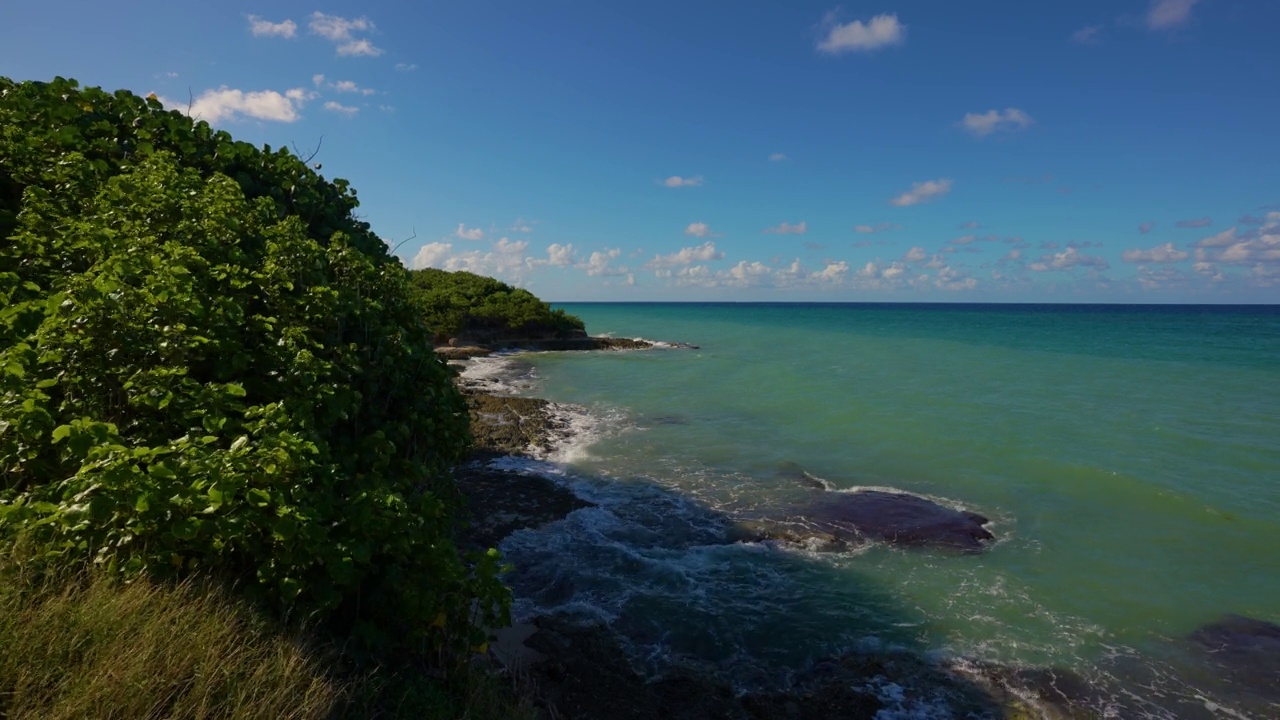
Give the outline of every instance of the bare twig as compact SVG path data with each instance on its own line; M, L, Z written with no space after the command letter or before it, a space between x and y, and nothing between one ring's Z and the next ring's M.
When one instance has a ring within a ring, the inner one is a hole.
M394 255L396 251L401 246L407 242L411 240L416 238L416 227L411 230L413 234L409 237L401 241L391 249L390 254Z
M323 141L323 135L321 135L315 148L306 158L301 160L304 164L308 164L319 154ZM294 142L293 147L296 156L302 158L302 152Z

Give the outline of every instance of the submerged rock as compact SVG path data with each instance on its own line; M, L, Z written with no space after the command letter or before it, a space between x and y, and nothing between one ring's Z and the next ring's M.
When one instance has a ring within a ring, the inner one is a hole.
M1219 678L1262 696L1275 710L1280 710L1280 625L1235 614L1229 614L1194 631L1188 638L1191 645L1203 655L1206 662L1215 668Z
M793 509L786 520L765 519L740 521L730 529L730 541L771 539L805 545L817 550L839 551L870 541L878 541L901 546L953 549L968 552L980 552L994 536L983 526L989 523L988 519L976 513L951 509L924 498L906 493L866 490L845 493L823 492L815 495L814 499Z

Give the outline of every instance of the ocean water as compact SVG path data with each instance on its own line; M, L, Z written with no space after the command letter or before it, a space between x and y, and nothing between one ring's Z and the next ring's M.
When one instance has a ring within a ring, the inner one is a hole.
M907 305L881 304L567 304L592 333L692 343L700 348L614 353L534 353L479 361L467 372L501 379L513 391L563 403L578 433L534 466L599 504L542 530L516 532L503 545L519 596L517 615L559 612L610 623L627 638L637 662L658 673L666 664L691 660L718 668L744 686L775 682L791 669L829 653L872 648L904 648L956 664L1067 668L1105 691L1095 710L1118 717L1276 717L1280 705L1221 668L1208 667L1184 638L1229 612L1280 624L1280 307ZM998 542L978 555L871 545L848 553L820 553L768 543L723 543L723 528L732 518L781 512L813 491L794 479L801 470L839 491L871 487L906 491L988 515ZM946 708L916 708L916 716L946 717Z

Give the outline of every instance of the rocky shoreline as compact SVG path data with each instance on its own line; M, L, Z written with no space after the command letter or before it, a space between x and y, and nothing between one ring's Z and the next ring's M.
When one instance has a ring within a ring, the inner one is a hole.
M658 676L646 675L629 658L625 640L607 625L584 626L566 618L543 616L498 632L490 654L496 670L507 674L551 718L730 718L748 720L771 718L827 719L905 716L1010 719L1067 719L1101 717L1100 708L1110 708L1123 717L1215 717L1211 703L1201 704L1192 696L1174 702L1176 716L1167 707L1149 707L1120 691L1100 688L1071 671L1053 668L1014 668L982 663L931 660L906 650L876 650L820 659L791 673L785 686L743 693L715 669L690 661ZM593 505L552 480L534 473L495 468L493 461L504 457L534 459L547 456L571 432L558 406L545 400L495 394L480 385L461 383L471 414L475 448L473 458L457 472L458 486L472 510L471 522L458 542L468 548L494 547L515 530L539 528ZM808 522L748 519L729 524L724 542L788 542L822 550L841 551L868 541L982 552L992 538L985 517L906 494L881 492L833 493L800 471L799 482L813 486L811 501L799 511ZM1200 652L1213 664L1235 663L1259 706L1280 710L1275 688L1280 686L1280 627L1246 618L1226 617L1177 642L1191 653ZM647 349L654 343L592 338L592 350ZM464 345L441 350L444 356L480 357L494 351L474 352ZM1150 683L1150 678L1133 677L1135 683ZM783 516L797 517L794 507Z

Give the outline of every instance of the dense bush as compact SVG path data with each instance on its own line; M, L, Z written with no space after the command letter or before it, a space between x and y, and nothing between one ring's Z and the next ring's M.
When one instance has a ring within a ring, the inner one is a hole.
M568 337L584 334L584 325L581 320L559 309L555 310L526 290L515 288L498 280L464 271L451 272L430 268L411 272L413 285L426 322L440 341L457 336L475 337L504 336L522 338L545 336Z
M35 542L48 560L86 557L120 575L178 575L197 568L240 581L253 595L293 617L324 620L365 640L473 644L480 635L471 622L494 624L506 616L506 592L495 579L495 554L463 561L451 542L457 497L448 473L467 444L466 408L437 357L406 272L365 224L350 217L356 200L343 181L327 182L288 153L257 149L124 91L79 90L73 81L15 84L0 77L0 540Z

